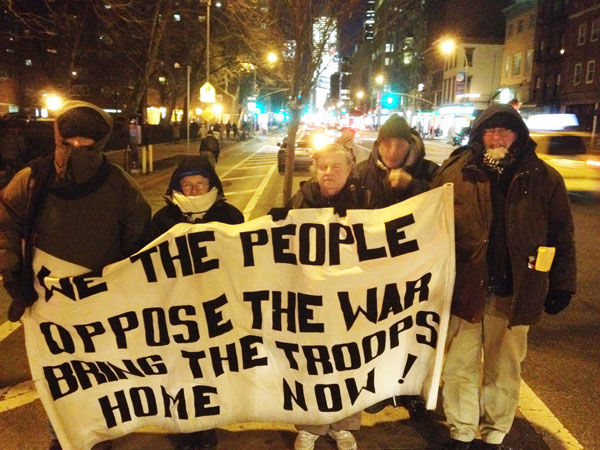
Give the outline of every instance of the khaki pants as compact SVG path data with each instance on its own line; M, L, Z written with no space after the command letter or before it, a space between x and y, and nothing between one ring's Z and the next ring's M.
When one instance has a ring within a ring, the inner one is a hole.
M484 319L477 323L471 323L452 315L449 323L444 370L442 376L442 396L444 411L449 424L451 438L470 443L475 438L479 428L483 441L493 444L500 444L511 427L518 404L521 379L521 363L526 356L528 326L516 326L507 329L511 297L493 297L488 298Z
M331 428L335 431L339 431L344 430L351 431L360 429L361 417L361 413L360 411L356 413L332 424L320 425L297 425L296 429L300 431L305 431L317 435L326 435Z

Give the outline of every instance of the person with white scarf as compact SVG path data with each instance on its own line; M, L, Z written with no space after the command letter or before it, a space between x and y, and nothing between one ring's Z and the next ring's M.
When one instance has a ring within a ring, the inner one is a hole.
M154 214L152 221L152 237L157 237L168 230L177 223L196 223L219 222L230 224L244 223L243 214L234 206L226 202L221 182L214 168L205 156L193 156L185 158L175 170L171 178L165 197L166 205Z

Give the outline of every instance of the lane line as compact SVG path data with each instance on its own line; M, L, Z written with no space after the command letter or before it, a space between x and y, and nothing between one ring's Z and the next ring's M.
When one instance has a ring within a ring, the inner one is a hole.
M13 332L19 328L21 327L21 322L17 322L15 323L8 321L7 321L1 325L0 326L0 342L1 342L6 338Z
M250 189L248 190L228 192L227 191L226 197L228 197L232 195L240 195L250 193L252 193L256 191L256 189Z
M259 200L271 179L273 174L277 168L276 164L273 164L263 179L261 183L252 197L244 209L243 214L246 220L248 220L251 214L256 207Z
M36 400L39 398L37 391L32 380L28 380L19 384L0 390L0 413L23 406Z
M245 158L237 164L233 166L229 169L221 174L219 174L219 178L224 178L230 173L246 162L246 161L254 156L264 148L269 147L267 146L263 146Z
M562 424L543 402L531 389L523 380L521 384L519 404L519 409L525 418L542 437L551 450L583 450L584 448L577 440Z

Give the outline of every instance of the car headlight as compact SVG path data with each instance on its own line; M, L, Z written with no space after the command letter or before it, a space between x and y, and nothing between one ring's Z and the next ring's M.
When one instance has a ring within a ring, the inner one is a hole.
M329 138L325 135L320 134L316 134L313 138L313 147L318 150L326 145L330 142Z

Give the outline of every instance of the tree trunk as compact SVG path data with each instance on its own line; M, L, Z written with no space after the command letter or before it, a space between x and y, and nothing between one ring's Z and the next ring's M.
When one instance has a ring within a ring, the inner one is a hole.
M301 111L300 107L295 107L290 110L290 120L288 128L288 132L286 146L286 163L284 175L283 196L283 206L285 206L292 196L293 180L295 157L295 144L297 132L300 124L301 115Z

